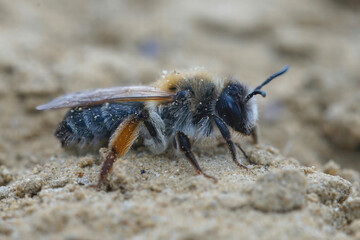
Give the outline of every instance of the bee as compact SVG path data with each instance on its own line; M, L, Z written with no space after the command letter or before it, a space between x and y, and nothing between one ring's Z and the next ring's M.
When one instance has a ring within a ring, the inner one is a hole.
M57 127L55 135L60 141L63 147L68 150L97 150L107 145L109 151L106 155L100 171L97 187L101 186L117 158L124 156L137 139L142 139L144 145L155 154L160 154L170 147L174 148L188 160L198 174L217 181L214 177L207 174L201 169L191 148L191 143L198 143L205 139L221 137L226 141L228 150L235 164L242 168L247 169L246 165L238 161L236 145L246 158L247 156L240 144L232 142L232 134L251 135L257 142L257 123L258 113L255 95L266 97L266 93L260 89L265 85L288 70L286 65L283 69L267 78L262 84L252 89L233 78L222 78L211 74L203 69L195 69L183 72L175 71L169 73L165 71L154 87L146 86L135 86L106 88L67 94L54 99L46 104L38 106L36 110L71 108Z

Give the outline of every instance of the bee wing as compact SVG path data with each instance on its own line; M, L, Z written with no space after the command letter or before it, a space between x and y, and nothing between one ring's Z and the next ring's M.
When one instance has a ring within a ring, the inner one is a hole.
M36 107L37 110L55 109L64 108L69 108L83 106L88 106L101 104L107 102L115 102L156 101L173 101L174 92L164 91L157 88L145 86L129 86L127 87L117 87L98 89L86 91L71 93L58 97L47 103Z

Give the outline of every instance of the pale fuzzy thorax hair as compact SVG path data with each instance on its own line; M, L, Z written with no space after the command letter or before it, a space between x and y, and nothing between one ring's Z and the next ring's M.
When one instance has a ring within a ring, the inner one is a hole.
M196 67L185 70L177 70L169 71L163 70L160 78L156 81L155 86L163 90L172 90L177 91L175 90L184 80L193 79L202 79L212 82L220 92L225 87L231 82L238 82L240 83L237 79L230 76L221 76L203 67ZM249 111L247 111L248 115L248 119L246 127L251 128L255 126L258 118L258 110L257 106L256 95L248 101L248 107ZM206 131L201 131L201 129L197 129L197 135L199 135L196 141L200 141L203 136L199 136ZM242 84L247 90L248 95L253 89L248 88L246 85ZM147 103L148 107L152 108L157 105L153 103ZM235 131L232 131L234 136L241 135L241 134ZM232 130L232 128L229 129Z
M245 127L249 128L254 127L254 124L255 126L258 119L258 109L256 96L254 96L248 101L248 105L251 110L252 111L248 111L248 123L253 125L248 125ZM252 91L251 89L248 94Z
M168 90L176 88L176 87L180 81L190 78L205 79L209 80L215 84L218 89L222 89L225 85L226 83L226 79L218 76L218 75L208 70L203 67L196 67L186 70L177 70L169 71L163 70L162 73L161 77L155 82L155 87L157 87L163 90Z

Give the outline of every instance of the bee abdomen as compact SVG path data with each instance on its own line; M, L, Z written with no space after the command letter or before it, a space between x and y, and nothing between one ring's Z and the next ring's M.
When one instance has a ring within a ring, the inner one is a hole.
M62 122L60 122L54 135L61 141L62 147L80 152L83 150L87 151L92 150L96 151L101 147L106 146L111 136L118 126L127 116L138 113L143 107L143 103L106 103L102 105L87 107L79 107L69 110Z

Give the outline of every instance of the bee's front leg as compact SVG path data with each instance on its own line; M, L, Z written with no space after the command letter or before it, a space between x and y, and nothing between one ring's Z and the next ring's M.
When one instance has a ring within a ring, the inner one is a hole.
M251 135L253 144L257 145L258 143L259 145L259 127L256 125L252 130L250 134ZM250 161L248 156L239 143L235 143L235 144L238 148L243 154L248 161Z
M202 175L213 180L215 182L217 182L217 179L203 172L198 163L195 157L195 156L191 150L191 144L189 139L187 135L186 135L182 132L177 132L176 135L176 144L179 148L181 152L183 152L186 158L192 166L193 166L197 173Z
M235 146L232 140L231 139L230 131L229 130L222 119L219 117L214 115L213 118L220 132L227 143L229 151L230 151L232 158L236 165L245 169L249 169L244 165L239 162L238 161L237 159ZM239 146L238 146L245 156L247 157L247 156L243 149L242 149L239 144Z
M260 130L258 126L257 125L252 129L251 133L251 137L252 137L253 144L257 144L255 145L259 144L260 132Z
M247 160L249 160L249 157L248 156L239 143L235 143L235 144L242 153Z

